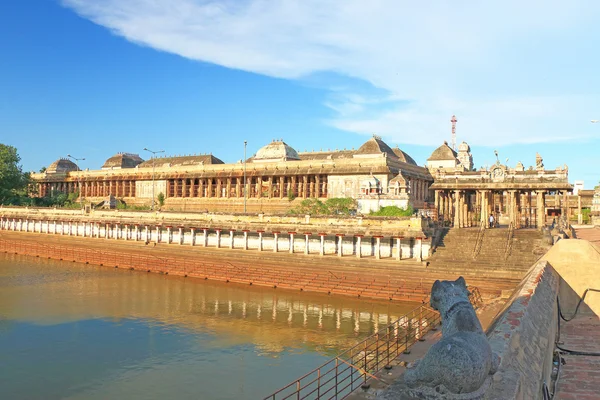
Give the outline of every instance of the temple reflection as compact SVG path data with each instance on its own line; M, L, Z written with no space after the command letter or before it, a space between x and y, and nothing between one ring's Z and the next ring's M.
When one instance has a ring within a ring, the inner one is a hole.
M251 343L263 354L275 356L285 348L294 348L315 350L329 355L353 345L358 338L366 336L394 321L417 305L413 303L397 303L370 301L221 283L129 271L13 255L4 255L0 260L0 313L5 319L52 325L91 319L107 319L118 323L125 320L138 319L155 326L168 325L194 332L210 333L213 337L211 346L220 347ZM31 298L31 285L35 285L37 295ZM18 275L14 273L16 268L21 268Z

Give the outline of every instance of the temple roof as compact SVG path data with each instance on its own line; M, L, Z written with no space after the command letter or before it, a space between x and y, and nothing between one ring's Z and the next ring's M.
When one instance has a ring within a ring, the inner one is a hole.
M48 174L63 173L74 171L78 171L79 169L75 163L70 160L66 158L61 158L49 165L45 172Z
M155 167L189 166L200 165L225 164L224 162L210 154L206 155L197 155L177 156L159 157L154 159ZM138 165L138 168L151 168L153 165L152 159L143 162Z
M259 149L256 154L252 159L253 162L270 161L277 161L300 160L298 153L291 147L282 140L273 140L272 142L265 146Z
M355 154L379 154L384 153L394 158L398 157L394 152L386 143L382 141L380 137L374 135L373 137L366 142L357 150Z
M133 168L145 161L137 154L127 153L118 153L111 157L106 161L102 167L102 169L106 169Z
M392 148L393 153L397 156L400 161L410 164L414 165L418 164L406 153L397 147L396 146L393 150Z
M448 160L453 160L457 158L457 153L453 149L448 146L447 142L445 142L435 150L427 160L427 161Z
M356 150L337 150L333 151L327 151L305 152L298 153L301 160L317 160L340 159L345 159L343 158L351 159L356 152Z

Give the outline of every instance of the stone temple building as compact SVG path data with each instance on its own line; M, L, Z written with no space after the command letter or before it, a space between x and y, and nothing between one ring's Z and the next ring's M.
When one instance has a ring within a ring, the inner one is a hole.
M298 152L282 140L273 140L244 162L226 163L211 154L160 157L143 161L138 154L119 153L109 158L100 169L80 171L71 160L62 158L50 165L45 172L31 175L37 183L39 196L79 191L86 203L97 204L111 196L131 205L148 205L162 193L165 199L163 208L168 210L242 212L245 204L248 212L286 212L303 199L349 197L357 200L358 212L365 214L385 206L411 207L447 224L461 227L477 226L493 215L500 223L518 226L538 226L547 220L569 212L568 194L571 190L566 166L546 171L538 154L535 167L526 168L520 163L513 167L497 163L491 167L475 170L469 145L463 141L456 152L446 142L433 151L425 166L419 166L412 157L397 147L393 149L375 134L356 150ZM244 196L244 180L248 191Z
M137 154L121 153L109 158L100 169L81 171L69 159L58 159L43 173L32 174L38 185L38 195L44 196L60 192L71 193L79 190L86 202L97 203L111 195L129 204L151 204L153 191L156 197L160 192L165 196L165 208L176 210L244 211L244 176L247 184L246 206L249 212L281 212L289 210L293 199L351 197L358 200L359 212L367 213L388 204L403 207L423 208L432 198L429 189L433 179L427 168L420 166L407 154L398 148L391 148L377 136L373 136L356 150L319 151L299 153L282 140L275 140L258 150L257 154L243 162L227 164L213 155L196 155L161 157L144 161Z

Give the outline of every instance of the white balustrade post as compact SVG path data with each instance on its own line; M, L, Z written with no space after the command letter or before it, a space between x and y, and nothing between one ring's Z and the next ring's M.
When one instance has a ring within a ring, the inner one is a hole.
M305 233L305 245L304 254L308 255L309 253L310 255L309 242L309 238L311 234L312 233Z

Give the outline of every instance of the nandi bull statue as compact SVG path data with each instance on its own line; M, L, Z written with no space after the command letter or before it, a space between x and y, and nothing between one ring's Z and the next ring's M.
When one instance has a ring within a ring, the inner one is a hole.
M481 398L491 380L487 378L496 372L499 362L499 357L493 353L474 310L469 300L469 295L464 278L460 277L455 281L436 281L432 287L430 304L433 308L440 312L442 323L442 339L433 345L422 359L414 363L405 373L404 378L410 397L424 399L446 398L467 399Z

